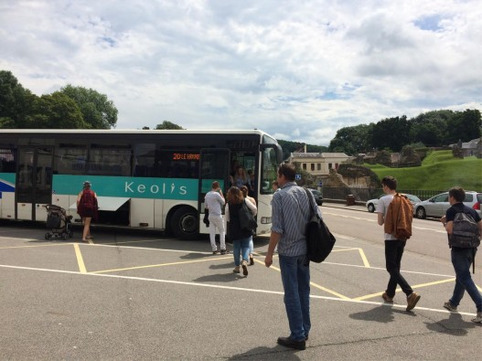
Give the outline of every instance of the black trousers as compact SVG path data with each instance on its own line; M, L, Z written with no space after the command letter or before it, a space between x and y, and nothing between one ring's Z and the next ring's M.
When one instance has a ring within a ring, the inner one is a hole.
M386 268L390 276L386 291L387 296L391 298L395 296L396 287L399 285L404 293L408 296L414 292L408 283L400 273L401 261L406 241L396 240L385 240L385 248Z

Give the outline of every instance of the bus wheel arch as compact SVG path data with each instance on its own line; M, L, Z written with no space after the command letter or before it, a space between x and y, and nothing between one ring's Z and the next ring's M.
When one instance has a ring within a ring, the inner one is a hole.
M171 233L177 238L181 239L188 240L196 239L199 235L199 226L198 213L196 209L192 207L188 206L180 206L174 208L169 212L168 221L168 226L167 228L170 234Z

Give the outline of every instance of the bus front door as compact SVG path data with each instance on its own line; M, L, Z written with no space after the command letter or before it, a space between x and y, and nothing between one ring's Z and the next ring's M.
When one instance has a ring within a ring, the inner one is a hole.
M222 190L225 195L231 184L229 183L230 163L230 158L231 154L229 149L201 149L200 156L200 171L198 195L199 228L201 233L209 233L209 230L203 222L205 211L204 197L211 189L213 181L218 181Z
M26 147L19 149L19 157L18 174L16 183L16 219L21 220L43 221L46 220L46 211L43 205L52 203L52 176L53 150L49 147Z

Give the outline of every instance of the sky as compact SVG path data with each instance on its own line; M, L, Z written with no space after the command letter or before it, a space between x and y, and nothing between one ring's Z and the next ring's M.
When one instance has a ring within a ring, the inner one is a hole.
M11 71L22 85L37 95L50 94L69 84L93 89L107 96L119 111L116 129L152 127L167 120L188 129L261 129L279 139L327 146L340 128L375 122L388 118L405 115L410 118L431 110L450 109L455 110L482 109L482 8L480 0L409 0L405 1L357 0L236 0L181 0L177 1L149 0L124 1L98 0L0 0L0 70Z

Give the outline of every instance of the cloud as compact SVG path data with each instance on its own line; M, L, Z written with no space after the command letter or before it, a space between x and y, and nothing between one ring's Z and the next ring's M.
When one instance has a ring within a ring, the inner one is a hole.
M11 71L25 87L37 94L50 93L68 84L92 88L107 95L119 109L118 128L154 127L166 119L187 128L262 129L281 139L328 145L340 127L371 123L392 116L415 116L424 111L439 109L481 108L482 49L480 43L482 9L476 0L430 0L423 2L411 0L400 3L377 0L339 2L316 0L308 2L267 0L263 1L151 1L121 2L117 1L5 0L0 4L0 69Z

